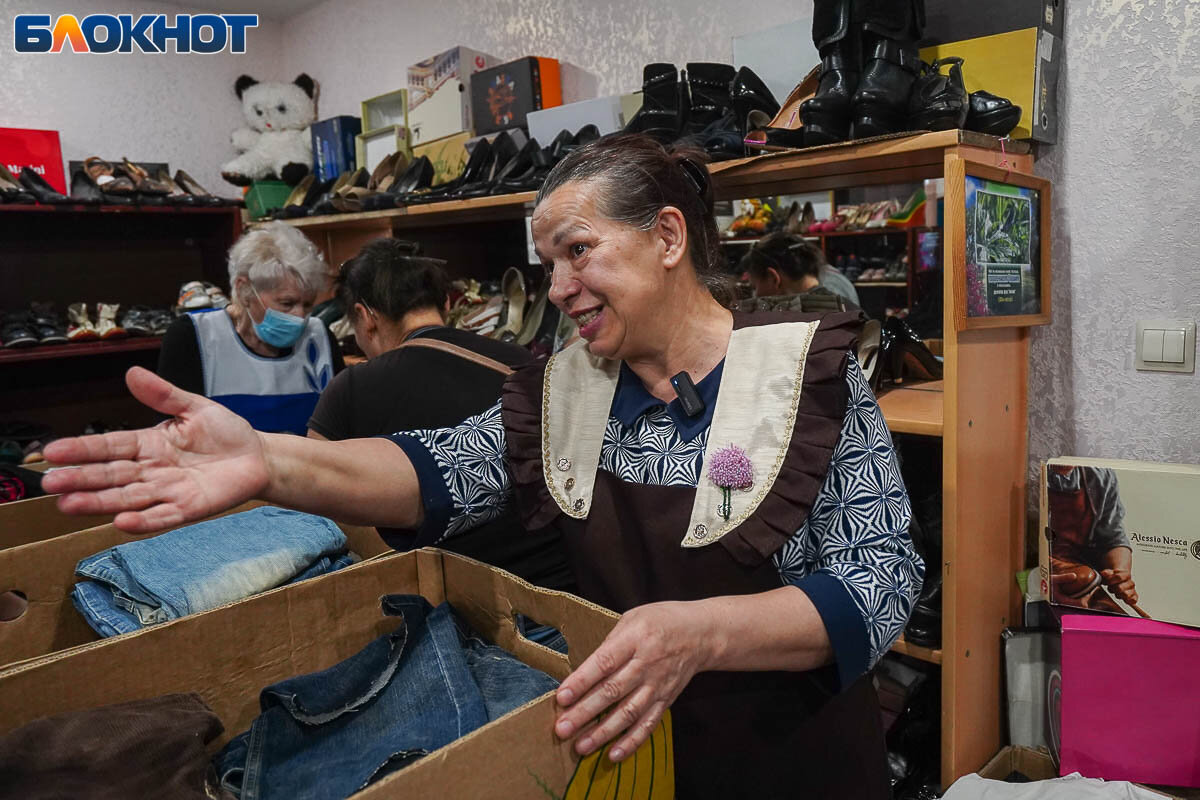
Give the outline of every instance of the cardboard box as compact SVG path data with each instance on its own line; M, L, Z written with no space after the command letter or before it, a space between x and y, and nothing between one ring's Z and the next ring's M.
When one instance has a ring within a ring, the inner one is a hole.
M627 122L622 115L620 94L567 104L532 112L527 115L529 135L545 147L563 130L567 130L574 134L588 124L596 125L601 136L621 130Z
M276 589L250 599L49 658L10 667L0 673L0 734L43 716L176 692L199 692L226 727L217 747L247 728L258 714L260 689L289 677L329 668L397 626L397 621L380 615L379 597L396 593L422 594L434 606L448 600L468 625L526 663L561 680L595 650L616 621L616 615L569 595L536 588L487 565L437 550L427 549L387 556L302 583ZM652 771L644 757L635 776L631 758L619 773L603 758L577 759L571 741L561 742L552 734L557 707L552 692L539 698L356 794L355 798L504 798L514 800L608 796L601 783L619 777L632 797L665 800L674 795L672 759L659 756ZM523 639L513 625L516 612L557 628L567 638L569 654L563 655ZM651 741L657 748L670 748L669 724L658 728Z
M89 528L107 524L112 521L113 515L94 515L80 516L64 514L57 509L57 496L51 495L0 504L0 550L42 541Z
M55 189L64 194L68 193L64 172L59 135L58 131L0 127L0 161L16 178L24 167L31 167Z
M1065 60L1064 49L1065 0L994 0L988 3L963 3L956 0L927 0L924 35L920 43L922 58L928 61L944 56L959 56L965 59L963 70L968 92L983 89L1007 98L1022 108L1022 117L1011 137L1056 143L1058 124L1058 75Z
M1052 604L1132 616L1143 615L1162 621L1200 627L1200 533L1195 522L1200 511L1200 466L1066 457L1048 460L1041 469L1040 538L1040 586ZM1099 571L1106 568L1105 553L1131 554L1131 577L1138 595L1136 607L1127 604L1106 589Z
M462 131L474 131L470 98L470 81L473 74L498 64L499 60L490 55L460 46L452 48L408 67L408 101L410 138L413 145L423 144Z
M369 173L373 173L376 166L385 158L393 153L402 152L407 156L411 155L407 128L398 125L394 125L364 132L355 137L356 147L356 163L366 169Z
M466 146L471 137L466 131L413 147L413 158L428 157L434 168L433 187L458 177L465 167L469 156Z
M558 60L531 56L478 72L472 78L470 90L475 134L482 135L515 127L526 127L528 114L533 111L562 105L562 92L560 68Z
M1088 777L1180 786L1200 786L1200 684L1195 680L1200 659L1200 631L1142 619L1070 614L1062 618L1061 774L1077 771Z
M362 121L357 117L343 115L312 123L311 135L314 165L313 170L318 180L325 181L334 179L344 172L355 169L356 165L355 137L362 132Z
M0 551L0 588L18 591L29 601L23 616L0 624L0 665L38 657L96 641L100 639L73 606L69 595L78 580L74 569L80 560L107 548L146 537L124 533L109 523L44 541L30 543ZM366 559L392 552L373 528L339 525L347 535L349 549ZM250 502L225 513L233 513L255 507L262 503Z

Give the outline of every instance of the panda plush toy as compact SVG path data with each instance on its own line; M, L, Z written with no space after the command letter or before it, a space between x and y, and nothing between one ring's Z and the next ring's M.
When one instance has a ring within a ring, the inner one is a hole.
M307 74L301 74L292 83L260 82L247 75L240 76L235 83L235 91L242 104L243 113L248 126L234 130L230 139L239 156L220 167L225 180L235 185L245 186L257 180L280 179L290 185L297 185L312 169L312 154L309 127L316 117L316 84Z

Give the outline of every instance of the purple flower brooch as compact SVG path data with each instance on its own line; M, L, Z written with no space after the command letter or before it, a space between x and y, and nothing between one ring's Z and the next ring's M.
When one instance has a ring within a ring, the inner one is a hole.
M752 465L746 453L742 448L732 444L727 447L716 450L712 455L709 462L709 479L722 490L723 500L717 511L727 522L732 514L731 494L734 489L749 489L753 484L753 470Z

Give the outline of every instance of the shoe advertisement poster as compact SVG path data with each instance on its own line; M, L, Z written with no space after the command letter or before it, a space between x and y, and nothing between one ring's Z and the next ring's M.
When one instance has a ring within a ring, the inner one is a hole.
M1041 313L1040 278L1040 198L1038 190L984 179L968 175L966 181L967 315L972 317L1029 315Z
M1200 532L1195 523L1197 509L1186 500L1200 496L1200 466L1059 457L1048 461L1043 470L1041 511L1043 536L1041 564L1043 587L1053 604L1125 616L1200 626Z

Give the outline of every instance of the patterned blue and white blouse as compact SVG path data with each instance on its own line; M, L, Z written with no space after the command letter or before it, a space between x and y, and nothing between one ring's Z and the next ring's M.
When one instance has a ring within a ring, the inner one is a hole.
M911 511L888 428L856 361L851 355L846 378L850 394L841 432L822 488L805 523L774 557L782 585L793 584L810 596L828 631L843 687L872 667L900 636L921 585L924 566L913 549L908 533ZM499 515L513 499L505 462L505 433L499 404L453 428L404 432L390 437L407 452L418 475L425 507L425 537L432 531L437 540L465 531ZM600 467L629 483L697 487L723 364L696 385L707 411L689 419L676 400L666 404L649 394L634 373L623 364L603 442Z

